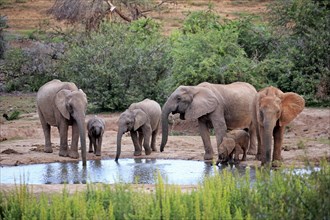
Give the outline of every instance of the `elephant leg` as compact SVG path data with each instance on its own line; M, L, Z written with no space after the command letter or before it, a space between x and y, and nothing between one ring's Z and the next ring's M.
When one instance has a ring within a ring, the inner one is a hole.
M45 141L44 152L48 153L52 153L53 151L51 144L51 138L50 134L51 130L51 126L50 125L46 123L42 123L43 131L44 131Z
M100 136L97 141L96 145L95 154L97 156L101 156L101 152L102 140L102 136Z
M251 155L256 155L257 153L257 142L256 144L257 138L257 133L255 125L252 122L249 128L250 142L249 140L248 154Z
M89 140L89 153L92 153L93 151L92 137L89 135L88 134Z
M224 120L219 120L217 115L211 115L211 120L214 128L216 139L217 147L218 145L219 147L223 140L223 138L226 134L227 126ZM211 148L213 151L212 147L211 145ZM218 150L218 154L219 156L219 152ZM205 157L204 158L205 160Z
M152 154L151 153L150 142L152 131L150 126L142 126L143 136L143 146L145 150L145 154L148 155Z
M156 146L156 140L158 132L158 129L152 132L151 144L151 147L152 151L157 151Z
M203 143L205 151L204 158L204 160L213 160L213 150L210 138L210 132L208 128L206 123L203 121L199 119L198 120L199 130Z
M130 131L131 137L135 150L134 152L134 156L140 156L142 153L141 145L139 145L138 135L136 131Z
M94 155L96 153L97 145L97 139L98 138L94 137L92 139L92 144L93 148L92 148Z
M243 150L243 156L241 160L242 161L246 161L246 157L247 153L248 145L246 144L247 145L240 148Z
M256 160L257 160L261 161L263 156L263 152L264 154L263 149L264 151L263 146L262 137L263 131L263 127L257 127L256 132L257 132L258 148L257 154L256 156Z
M274 148L273 157L273 161L277 161L276 160L280 161L282 160L281 155L281 151L283 140L284 133L285 127L283 126L275 126L273 133L274 139Z
M71 147L69 151L69 157L72 158L76 159L79 158L78 147L79 136L79 132L78 125L75 123L73 123L72 128L72 134Z
M139 146L143 147L142 146L144 136L142 131L138 131L138 133L139 137L138 135L139 142Z
M68 124L66 123L61 123L58 129L60 134L60 147L59 156L67 157L68 155Z

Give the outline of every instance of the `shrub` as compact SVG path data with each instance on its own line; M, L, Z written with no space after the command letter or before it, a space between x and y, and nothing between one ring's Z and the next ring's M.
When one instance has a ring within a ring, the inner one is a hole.
M46 82L50 80L58 77L58 73L56 71L56 65L58 58L64 51L64 47L63 43L51 43L31 42L30 46L22 49L16 48L12 48L6 51L5 58L4 66L4 70L6 82L6 88L5 88L7 92L16 91L31 91L35 92Z
M122 110L126 108L133 102L140 101L145 98L149 98L158 101L161 88L159 81L165 77L169 63L167 58L166 51L168 50L166 41L160 34L159 25L150 19L141 19L128 25L112 23L103 23L99 32L91 34L90 38L86 38L71 47L67 53L61 64L61 77L74 82L78 85L85 91L89 98L89 102L100 110Z
M180 85L195 85L204 81L226 84L236 81L244 81L252 83L257 83L256 76L247 71L252 68L253 62L247 58L246 54L242 47L238 44L238 37L239 33L238 29L237 22L233 21L228 21L221 24L215 21L216 15L202 16L206 13L199 13L192 13L186 20L184 26L193 27L193 31L185 31L174 33L172 37L172 46L171 55L173 62L171 70L173 87ZM194 24L188 25L191 21ZM212 12L206 12L209 14ZM199 22L193 22L197 20Z
M290 74L280 75L276 82L283 91L294 91L305 96L308 104L313 103L317 100L322 103L330 103L330 81L327 80L330 73L330 48L329 44L330 32L330 20L328 6L323 0L319 2L310 0L282 0L273 2L275 3L270 7L270 16L271 24L274 29L274 34L278 37L279 43L270 56L277 58L287 59L294 64L290 70Z

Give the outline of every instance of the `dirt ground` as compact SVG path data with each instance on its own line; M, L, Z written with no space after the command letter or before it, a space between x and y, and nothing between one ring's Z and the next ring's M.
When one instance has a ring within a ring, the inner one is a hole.
M0 150L0 166L12 166L26 164L44 163L70 161L75 159L59 156L59 136L57 128L52 127L52 133L53 153L43 153L44 141L43 131L36 112L34 113L24 114L17 120L7 121L3 118L1 119ZM282 151L283 161L285 165L289 165L293 164L297 166L303 165L306 159L318 163L323 156L330 160L330 109L305 108L301 114L287 127ZM171 132L172 136L169 136L164 152L152 152L151 156L142 155L141 158L172 159L199 160L203 160L204 149L201 138L198 133L196 121L182 121L177 118L171 126ZM97 116L104 118L106 122L106 130L104 134L102 149L102 156L98 157L91 153L87 154L87 160L110 159L115 158L116 149L117 121L120 113L114 113L110 114L101 114ZM121 158L133 158L133 147L131 139L128 134L123 137ZM256 161L251 154L246 161L241 164L258 165L260 162ZM161 133L157 138L157 145L158 149L161 139ZM215 152L216 152L214 136L212 136L213 146ZM90 118L95 115L86 115L86 121Z

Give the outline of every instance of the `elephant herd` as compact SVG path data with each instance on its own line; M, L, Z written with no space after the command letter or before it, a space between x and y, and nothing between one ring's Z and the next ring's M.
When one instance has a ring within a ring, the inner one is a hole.
M134 156L142 155L142 145L147 156L156 150L156 139L160 125L162 129L162 135L160 151L163 152L168 139L168 115L179 113L182 120L196 119L205 150L204 160L212 160L214 155L210 137L210 129L214 129L218 153L218 163L224 163L231 160L234 154L234 162L238 162L239 154L243 154L242 160L246 160L246 153L256 155L256 159L261 160L261 165L270 164L272 155L272 165L276 166L281 159L281 151L285 127L289 123L302 111L305 105L304 99L296 93L289 92L285 93L274 87L267 87L257 92L253 86L244 82L237 82L225 85L204 82L194 86L179 86L168 98L162 109L156 101L148 99L130 105L128 109L120 115L118 122L116 162L119 158L121 150L121 138L124 133L129 132L134 146ZM90 142L89 151L100 157L101 153L102 138L105 128L104 120L96 116L90 119L85 127L85 116L87 105L87 95L73 83L65 82L55 79L43 85L37 93L37 108L45 139L45 146L44 150L47 154L52 152L50 133L51 126L57 127L60 134L60 148L59 155L64 157L79 158L78 149L78 141L80 136L81 154L83 166L86 166L86 127ZM68 126L72 126L72 132L71 147L68 146Z

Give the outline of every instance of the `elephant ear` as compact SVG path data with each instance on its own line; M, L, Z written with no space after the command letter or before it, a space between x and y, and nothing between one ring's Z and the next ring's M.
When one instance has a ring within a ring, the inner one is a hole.
M133 111L135 115L134 129L135 131L143 125L148 121L148 118L146 113L140 109L137 109L133 110Z
M304 108L305 104L305 102L303 98L297 94L296 93L288 92L289 93L284 93L282 97L282 113L279 120L279 124L280 126L284 126L291 122Z
M193 94L193 100L189 107L187 109L185 113L185 119L197 119L202 116L214 111L219 104L219 101L214 93L209 89L202 87L196 87L193 89L196 89L196 93Z
M64 117L69 120L70 118L70 113L67 108L66 101L66 99L71 92L70 90L63 89L58 92L55 97L55 105Z

